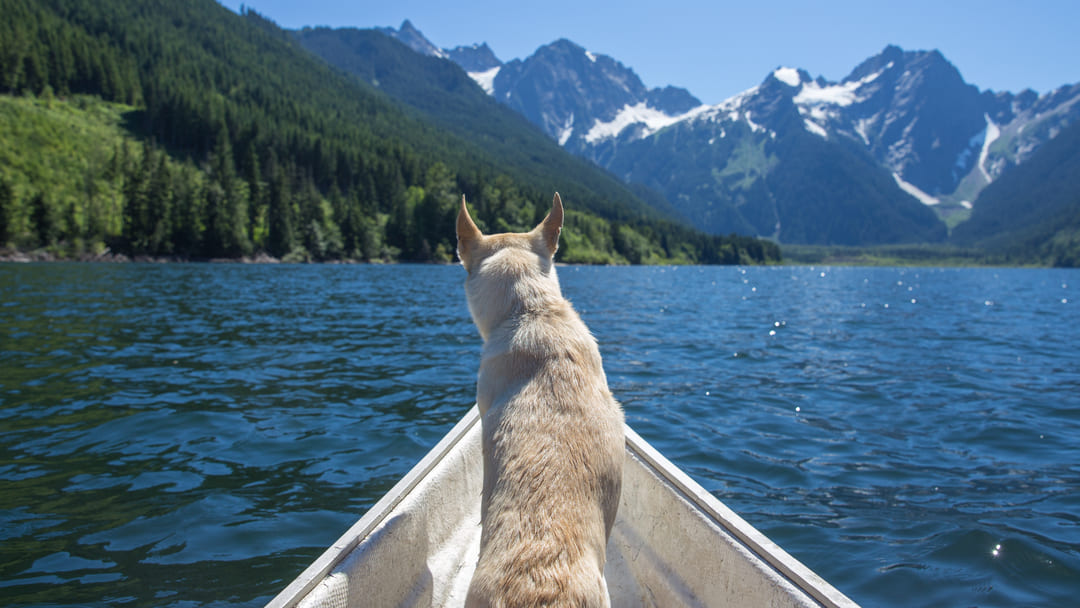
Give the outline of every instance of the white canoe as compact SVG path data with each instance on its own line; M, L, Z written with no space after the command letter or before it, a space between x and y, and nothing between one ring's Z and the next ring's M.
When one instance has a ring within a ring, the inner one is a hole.
M797 606L856 607L855 603L759 532L681 471L627 426L622 499L607 549L606 575L613 607ZM266 606L273 608L441 606L462 606L479 550L482 471L479 413L475 407L397 484L353 526Z

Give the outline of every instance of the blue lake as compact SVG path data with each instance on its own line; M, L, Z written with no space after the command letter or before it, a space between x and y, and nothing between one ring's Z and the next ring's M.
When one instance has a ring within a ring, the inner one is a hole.
M413 466L472 404L481 343L464 304L462 268L450 266L325 266L0 264L0 604L14 606L262 606ZM790 267L559 268L562 286L598 339L611 387L636 431L730 507L857 602L867 606L1075 606L1080 589L1080 272L1067 270Z

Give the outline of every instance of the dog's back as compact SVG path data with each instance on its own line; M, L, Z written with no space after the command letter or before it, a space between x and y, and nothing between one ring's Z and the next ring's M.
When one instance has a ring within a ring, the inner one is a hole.
M485 341L477 388L477 400L483 424L484 483L480 558L468 593L468 607L560 606L588 607L610 605L603 575L606 541L618 507L623 461L623 418L621 408L610 394L595 340L559 289L552 260L562 222L561 202L556 194L554 211L531 233L484 236L474 227L463 202L458 224L459 254L469 274L466 285L470 311Z

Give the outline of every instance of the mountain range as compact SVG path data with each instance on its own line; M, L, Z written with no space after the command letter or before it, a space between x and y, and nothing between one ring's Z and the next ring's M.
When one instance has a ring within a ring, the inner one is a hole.
M988 186L1035 157L1037 151L1080 118L1080 84L1068 85L1040 95L1029 89L1018 93L983 90L965 81L959 71L938 51L908 51L891 45L859 64L838 83L810 75L804 68L780 67L766 75L760 84L716 105L704 104L684 88L647 88L630 67L564 39L543 46L526 59L499 60L486 44L440 50L407 21L400 27L379 30L419 52L456 62L489 96L521 114L564 148L590 160L624 180L659 192L685 221L718 235L731 232L775 238L783 243L859 245L946 241L953 229L979 214L979 197ZM1008 223L978 220L960 232L960 242L991 242L990 235L971 236L972 225L1008 227Z
M745 92L716 105L705 104L684 88L645 86L629 66L561 39L525 58L502 62L485 43L441 50L408 22L396 29L310 28L288 32L250 9L237 16L212 0L152 1L145 10L124 0L0 0L6 20L0 30L0 123L0 249L48 252L58 257L116 253L203 259L269 254L282 259L451 260L453 253L452 218L464 192L485 229L514 230L535 225L555 189L570 203L560 256L564 261L602 263L724 263L777 260L781 244L855 245L944 243L988 252L995 260L1068 265L1080 262L1080 143L1076 85L1042 94L980 91L939 53L886 47L836 83L795 68L778 67ZM66 134L50 144L41 134Z
M571 154L513 110L491 98L456 63L416 52L375 30L315 32L309 42L342 60L326 62L300 43L301 36L246 8L238 15L213 0L0 0L0 183L0 257L28 254L56 258L113 256L191 259L266 257L286 260L453 261L455 245L454 222L463 193L483 230L528 230L544 217L555 190L568 202L559 260L582 263L753 263L779 259L778 246L752 238L708 235L664 214L661 195L622 181L587 160Z

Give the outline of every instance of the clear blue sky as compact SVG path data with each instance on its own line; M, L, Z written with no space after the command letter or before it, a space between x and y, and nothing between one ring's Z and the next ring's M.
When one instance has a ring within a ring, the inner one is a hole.
M1043 93L1064 84L1080 82L1080 0L905 0L888 2L876 0L744 0L738 3L706 0L625 0L621 2L480 0L396 0L392 1L292 0L222 0L222 4L237 12L242 3L287 28L321 25L347 27L399 26L406 17L436 45L446 48L486 41L501 60L524 59L540 46L565 37L592 51L610 56L634 70L649 88L671 84L686 88L704 102L714 104L755 85L777 66L797 67L830 80L840 80L861 61L879 52L889 43L910 50L938 49L958 68L966 81L983 89L1018 92L1027 87Z

